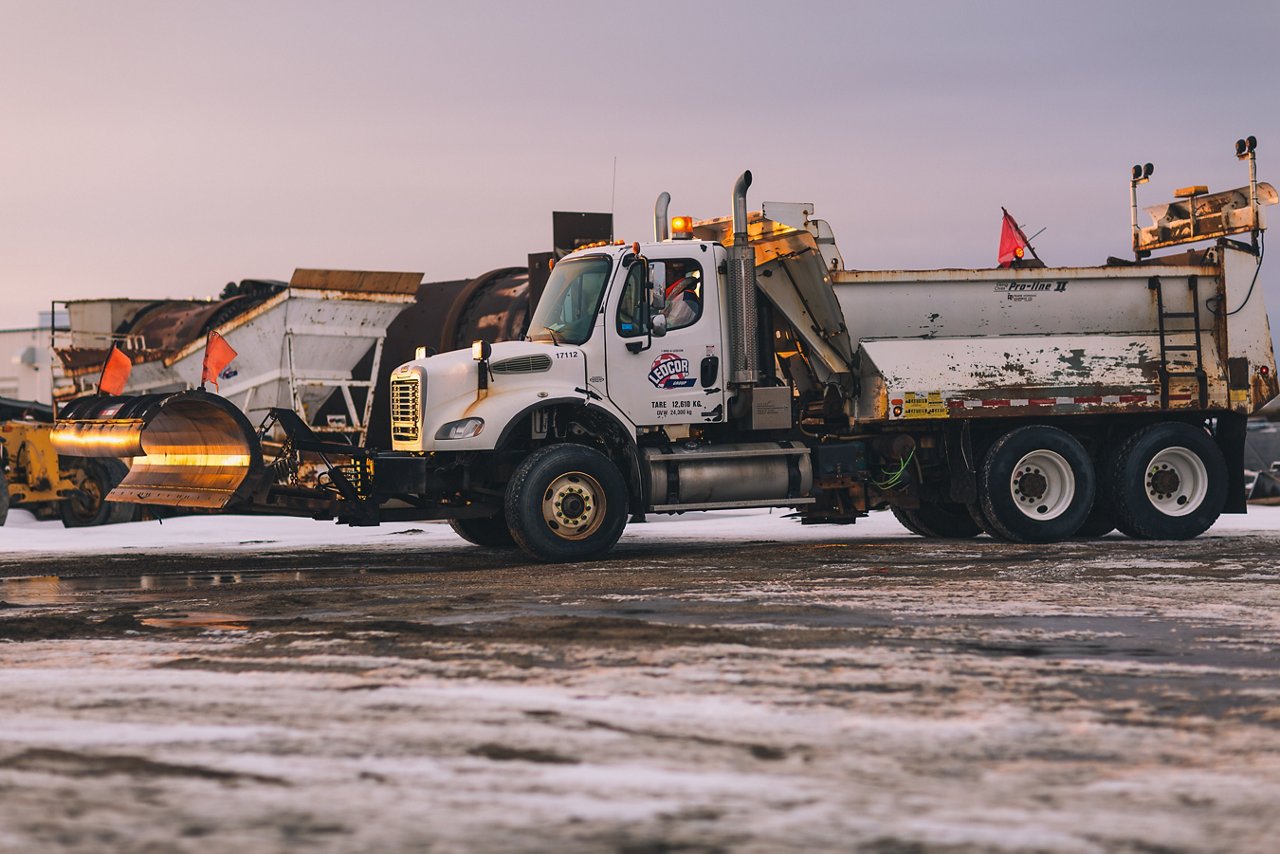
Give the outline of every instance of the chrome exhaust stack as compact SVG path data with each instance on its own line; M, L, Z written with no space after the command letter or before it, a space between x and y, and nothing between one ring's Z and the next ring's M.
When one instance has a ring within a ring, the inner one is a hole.
M663 191L658 196L655 204L654 223L654 242L662 242L670 238L669 208L671 197L669 192Z
M133 458L128 475L106 497L111 501L180 507L221 509L232 503L249 498L265 470L257 433L241 411L224 398L197 389L178 393L122 397L90 397L74 401L63 408L50 438L59 455L87 457Z
M755 253L749 242L746 194L752 182L752 175L748 169L736 180L733 192L733 243L728 249L728 275L730 322L730 349L729 382L740 387L751 387L759 381L758 312L756 289Z

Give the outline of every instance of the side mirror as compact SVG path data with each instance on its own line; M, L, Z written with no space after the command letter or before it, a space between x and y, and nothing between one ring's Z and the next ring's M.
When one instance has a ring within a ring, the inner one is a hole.
M634 283L632 313L640 333L649 333L649 312L646 306L647 296L651 286L647 260L638 254L634 257L636 262L629 272L628 276L634 276L638 279Z
M663 337L666 333L666 318L663 312L667 305L665 294L665 271L659 270L651 283L651 287L648 296L648 312L651 312L649 321L650 327L650 332L653 337Z
M629 270L626 290L630 295L625 297L631 301L630 310L635 325L634 334L643 335L643 340L631 340L626 343L627 350L632 353L645 352L652 344L652 336L665 334L665 318L661 318L663 322L662 333L654 330L654 319L651 315L649 305L652 287L647 260L636 251L634 261Z
M649 306L653 311L660 312L666 308L665 288L660 283L654 282L649 297Z

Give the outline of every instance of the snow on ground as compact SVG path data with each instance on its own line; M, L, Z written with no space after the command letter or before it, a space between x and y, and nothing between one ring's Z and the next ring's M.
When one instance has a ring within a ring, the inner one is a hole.
M886 512L852 527L802 526L779 510L692 514L630 526L618 560L550 568L466 547L445 524L403 523L364 529L290 518L207 516L72 531L16 511L0 534L7 572L45 552L47 567L123 564L134 574L159 564L205 574L264 552L301 570L257 575L252 583L90 584L51 596L36 577L0 581L0 851L317 851L620 850L1271 851L1280 828L1280 667L1280 571L1274 558L1280 508L1257 508L1192 543L1072 542L1049 549L992 542L927 542L908 536ZM344 575L305 572L320 549ZM367 550L382 550L384 570L359 576ZM412 551L441 550L424 572Z
M350 527L330 522L288 517L222 515L203 515L91 528L65 529L59 521L37 521L28 511L11 510L5 527L0 528L0 553L126 555L147 549L166 552L242 551L257 552L355 546L420 550L425 546L453 547L463 543L445 523L397 522L370 528ZM796 519L786 518L787 509L696 512L680 516L653 516L643 524L629 525L622 542L762 541L834 542L910 536L888 511L876 512L852 526L801 526ZM1280 532L1280 506L1251 506L1247 515L1223 515L1207 536L1237 536L1255 532Z

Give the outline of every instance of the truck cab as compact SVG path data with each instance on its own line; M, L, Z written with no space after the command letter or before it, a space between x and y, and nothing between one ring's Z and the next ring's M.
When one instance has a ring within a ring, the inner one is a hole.
M611 245L582 249L556 262L529 326L528 339L414 360L398 368L392 375L393 448L397 451L442 453L496 449L522 415L565 404L595 408L614 420L634 440L643 429L721 423L726 420L724 368L725 248L716 242L688 239L649 244Z

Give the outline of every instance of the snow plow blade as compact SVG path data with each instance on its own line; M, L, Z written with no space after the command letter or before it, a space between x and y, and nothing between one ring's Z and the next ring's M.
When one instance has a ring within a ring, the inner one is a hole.
M265 471L257 432L241 411L224 398L197 389L176 393L125 397L95 397L76 400L61 410L50 440L60 455L85 457L133 458L129 473L107 497L111 501L180 507L219 509L250 496Z

